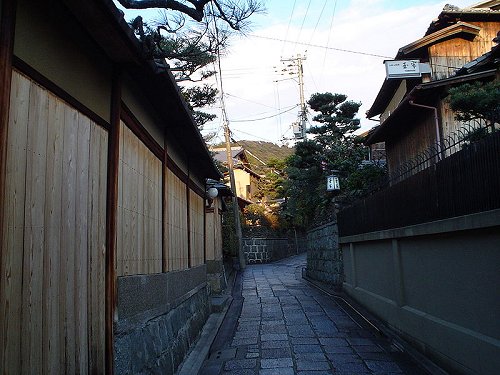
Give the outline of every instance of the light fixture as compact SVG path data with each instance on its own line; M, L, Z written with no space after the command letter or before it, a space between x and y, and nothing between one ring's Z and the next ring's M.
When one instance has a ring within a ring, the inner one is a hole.
M336 192L340 191L340 183L337 169L331 172L331 173L327 178L326 190Z
M206 192L207 208L210 208L212 205L213 201L218 195L218 189L214 187L211 187L206 190Z
M211 187L207 189L206 194L207 198L212 200L218 196L218 189L214 187Z

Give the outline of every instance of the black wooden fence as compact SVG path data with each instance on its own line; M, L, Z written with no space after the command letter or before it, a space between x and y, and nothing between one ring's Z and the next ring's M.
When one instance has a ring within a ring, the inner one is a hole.
M338 214L339 235L344 236L370 232L422 223L469 214L500 208L500 132L497 131L481 139L466 145L459 151L404 180L355 203Z

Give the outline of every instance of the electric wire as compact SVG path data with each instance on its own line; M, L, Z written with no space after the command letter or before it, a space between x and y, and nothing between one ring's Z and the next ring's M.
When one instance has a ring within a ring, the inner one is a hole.
M281 42L292 43L303 45L311 47L320 48L328 50L332 50L349 53L362 55L376 57L386 59L392 59L392 57L377 54L365 52L351 50L325 46L321 45L313 44L302 42L297 42L299 41L293 42L288 40L260 35L256 34L252 34L253 37L264 39L277 41Z
M241 120L233 120L230 122L254 122L263 120L276 117L276 116L280 116L282 114L289 112L298 107L301 105L297 104L292 107L279 113L269 116L255 119Z
M311 3L312 0L309 0L309 1L304 17L300 28L299 33L297 37L297 39L294 46L294 55L296 50L297 44L301 44L298 41L300 38L303 28L304 24L308 14Z
M327 45L325 46L329 47L331 35L332 33L334 22L336 11L337 4L337 0L335 0L334 4L333 11L330 24L330 29L328 35L327 41ZM329 50L325 49L324 53L323 64L320 76L323 78L325 68L326 64L327 52Z
M293 16L295 9L296 4L296 0L294 0L294 4L293 5L292 10L289 21L286 32L285 37L285 39L288 35L288 34ZM283 43L281 53L282 56L284 51L285 45L285 43Z
M232 94L226 93L226 96L232 97L238 99L251 103L259 105L270 108L274 110L275 110L278 108L254 101L237 96Z
M274 143L272 140L260 137L253 134L247 133L243 131L239 130L235 130L234 133L239 133L247 135L264 141Z
M318 26L322 17L324 11L328 0L324 0L326 1L324 3L322 9L319 16L314 28L313 32L309 41L309 43L312 43L312 41L316 32Z

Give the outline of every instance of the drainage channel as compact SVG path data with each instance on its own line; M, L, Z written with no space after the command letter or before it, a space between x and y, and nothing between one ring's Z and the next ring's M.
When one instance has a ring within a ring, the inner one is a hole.
M432 375L448 375L450 374L419 352L392 330L384 326L374 319L366 316L367 314L360 311L356 308L345 298L329 290L310 278L306 274L306 268L302 268L302 278L310 285L319 290L323 293L337 301L338 306L360 327L368 329L380 337L387 340L392 350L389 351L393 352L396 351L407 355L412 360L422 369Z

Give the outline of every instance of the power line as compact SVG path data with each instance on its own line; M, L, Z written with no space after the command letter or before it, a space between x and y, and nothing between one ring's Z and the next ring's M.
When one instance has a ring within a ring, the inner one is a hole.
M238 96L232 94L226 93L227 96L236 98L247 102L252 103L266 107L270 108L274 110L278 108L261 103L253 101L248 99L242 98Z
M386 59L392 59L392 57L376 54L351 50L344 49L324 46L302 42L293 42L288 40L277 38L270 37L254 34L252 34L252 36L263 39L272 40L281 42L292 43L308 46L310 47L321 48L329 50L333 50L343 52L356 54L375 57Z
M312 0L309 0L309 2L305 13L304 18L301 25L297 39L294 46L294 52L295 52L296 47L298 43L298 39L300 39L300 35L301 35L304 24L307 17L308 13L311 3Z
M275 142L269 139L264 138L257 136L254 134L247 133L243 131L239 130L234 130L235 133L239 133L247 135L264 141L273 143Z
M330 41L331 36L333 28L335 15L336 11L337 4L337 0L335 0L330 26L330 29L328 34L327 43L327 47L329 47ZM323 77L324 70L326 65L327 52L326 48L325 50L322 69L321 73L321 77Z
M286 110L276 114L266 117L259 118L255 119L243 120L231 120L231 122L252 122L259 121L271 118L273 118L280 115L291 111L296 108L300 106L298 104Z
M325 8L328 1L329 0L325 0L321 11L315 26L313 32L309 41L309 43L311 43L314 37L316 31L321 19L323 13Z
M290 16L289 22L287 28L287 32L286 30L285 38L288 34L289 30L293 16L296 4L296 0L294 0L294 2L291 15ZM284 50L285 46L285 41L282 46L282 49L281 54L283 55Z

